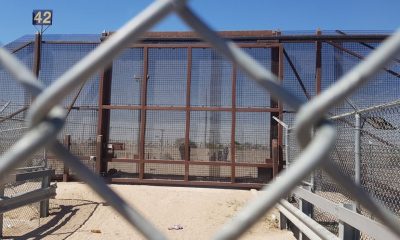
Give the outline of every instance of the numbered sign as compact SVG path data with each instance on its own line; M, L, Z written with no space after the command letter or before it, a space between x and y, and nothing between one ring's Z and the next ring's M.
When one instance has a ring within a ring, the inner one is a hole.
M53 10L33 10L32 17L32 24L35 25L52 25Z

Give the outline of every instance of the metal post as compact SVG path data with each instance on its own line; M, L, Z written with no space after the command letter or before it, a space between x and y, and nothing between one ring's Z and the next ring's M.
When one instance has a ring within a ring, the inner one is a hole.
M272 163L273 165L272 172L273 173L272 177L275 178L277 177L279 169L279 152L278 141L277 139L273 139L272 142Z
M40 217L48 217L49 213L49 199L47 199L40 202ZM51 177L50 175L49 175L42 178L42 188L46 188L50 187ZM47 160L47 152L45 147L43 150L44 164L44 168L48 169L46 168L48 167Z
M39 77L41 61L41 52L42 36L40 32L37 32L35 36L34 49L33 64L33 68L32 70L35 76L38 77Z
M290 160L289 155L290 157L289 152L289 144L288 146L289 140L288 141L289 136L289 132L290 130L286 127L284 127L285 141L284 140L285 150L285 156L286 168L288 168L290 163L289 162L289 158Z
M311 172L310 177L310 183L311 185L309 190L312 192L316 191L315 190L315 169ZM315 134L315 128L313 127L311 131L311 135L314 136Z
M64 161L63 179L63 182L67 182L69 177L69 168L65 163ZM70 151L71 143L71 135L65 135L64 138L64 145L68 150L69 151Z
M40 217L48 217L49 215L49 199L47 199L40 202ZM42 178L42 188L45 189L49 187L50 187L50 177L49 175Z
M341 221L339 221L339 239L346 240L359 240L360 238L360 231L355 228ZM356 204L352 203L344 203L343 206L344 207L353 211L356 211Z
M301 198L300 197L299 205L299 209L305 214L311 218L313 218L313 205L310 203ZM303 188L309 191L311 191L312 187L310 186L303 186Z
M185 155L184 159L185 163L185 170L184 181L189 181L189 174L190 170L189 166L190 156L190 152L191 148L190 143L190 106L191 94L190 96L191 89L191 85L192 53L192 48L188 46L187 51L187 73L186 100L186 113L185 134Z
M3 214L0 214L0 239L4 238L3 237ZM4 196L4 185L1 185L0 188L0 198L3 198Z
M360 125L361 127L360 120L360 116L357 112L357 114L355 114L355 183L358 185L362 184L361 183L361 130Z
M313 217L313 205L305 200L301 198L300 197L299 204L299 209L306 215L312 219ZM300 240L304 240L308 239L306 235L305 235L300 231L299 230L299 235L298 239ZM303 186L303 188L309 191L312 191L312 187L310 186Z
M288 229L288 220L286 216L280 211L279 212L279 225L281 230Z
M96 173L100 175L103 173L104 169L102 168L103 162L103 136L101 135L97 135L96 140Z

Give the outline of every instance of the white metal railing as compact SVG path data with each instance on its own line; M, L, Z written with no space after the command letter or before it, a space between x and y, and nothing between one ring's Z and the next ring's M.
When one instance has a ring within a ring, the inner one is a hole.
M217 51L233 62L262 87L269 91L275 99L284 102L298 112L295 128L300 144L304 149L296 161L269 185L265 187L257 199L247 205L233 220L228 223L216 234L215 239L236 239L247 230L270 209L284 197L318 166L323 168L327 173L348 191L350 195L371 212L395 233L400 237L400 228L399 219L391 212L379 204L348 177L340 172L336 164L328 160L328 155L335 141L336 131L329 121L325 120L324 116L330 108L339 103L373 76L400 52L400 31L395 33L389 38L374 52L361 63L327 90L307 103L301 101L280 85L276 77L239 48L233 43L222 39L201 20L196 15L186 4L185 0L157 0L128 22L114 34L55 81L49 87L45 88L26 67L21 64L17 59L4 49L0 49L0 63L29 91L36 97L29 110L27 118L29 131L11 148L0 157L0 177L12 171L21 161L42 147L45 146L72 168L81 179L85 181L133 226L149 239L161 239L165 238L151 223L131 207L106 185L99 177L94 174L56 140L56 136L64 124L66 113L64 109L57 105L72 91L77 88L98 70L106 66L126 47L133 42L154 25L169 14L174 12L206 41L210 42ZM315 135L312 140L310 134L313 127Z

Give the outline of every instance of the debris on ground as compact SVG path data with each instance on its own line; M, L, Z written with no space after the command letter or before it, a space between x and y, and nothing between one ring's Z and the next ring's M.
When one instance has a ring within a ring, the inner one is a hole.
M91 232L94 233L101 233L101 230L97 229L92 229Z
M176 224L168 228L168 230L182 230L183 228L183 226L179 224Z

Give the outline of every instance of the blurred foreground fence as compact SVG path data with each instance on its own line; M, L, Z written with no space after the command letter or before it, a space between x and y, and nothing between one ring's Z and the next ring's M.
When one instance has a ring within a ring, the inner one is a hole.
M398 99L398 65L390 65L400 51L400 32L390 37L384 34L352 35L338 31L324 36L322 31L314 35L299 35L287 36L274 32L241 32L215 33L181 0L161 0L155 2L113 34L105 34L100 42L72 42L66 45L58 40L48 45L37 35L32 52L24 56L34 62L22 64L16 60L15 55L32 47L31 43L25 43L13 50L15 56L0 48L0 60L8 87L4 89L5 104L21 102L20 107L30 106L24 117L29 129L20 140L1 154L0 175L4 176L44 146L53 154L55 159L63 161L63 174L68 169L87 183L148 239L164 239L163 235L148 221L110 189L93 170L106 176L123 172L107 165L115 163L129 163L128 179L124 176L120 182L143 183L167 183L162 179L168 176L169 184L256 186L271 180L282 166L282 130L272 118L296 120L294 127L301 152L293 163L268 185L264 187L258 199L251 203L217 233L215 239L232 239L238 237L313 172L311 179L311 185L326 172L335 184L343 188L349 196L384 225L386 234L400 236L399 217L379 202L350 178L349 168L343 168L340 162L330 158L341 138L343 123L328 121L325 116L339 114ZM177 13L196 33L177 33L160 42L160 36L144 33L171 12ZM329 233L313 225L306 217L299 219L312 228L317 236L324 239L331 239ZM379 116L366 118L369 125L384 125L389 131L391 123ZM72 132L69 140L60 132L68 130ZM251 184L240 184L241 179L250 179ZM126 83L114 85L113 77ZM62 63L57 61L57 52L62 54ZM242 177L239 168L248 168ZM382 91L382 97L377 98L376 90ZM24 88L19 87L12 80L20 82ZM211 175L211 183L204 184Z

